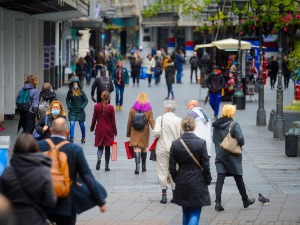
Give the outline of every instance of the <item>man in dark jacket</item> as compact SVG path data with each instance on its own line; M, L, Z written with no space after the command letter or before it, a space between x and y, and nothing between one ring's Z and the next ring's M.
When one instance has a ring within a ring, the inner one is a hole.
M175 66L177 71L176 78L176 83L181 84L182 84L181 78L182 80L183 66L185 61L184 56L184 54L180 51L179 51L175 58Z
M114 87L113 85L112 78L106 76L106 69L102 69L101 72L101 76L96 78L92 86L91 93L92 100L95 102L100 103L102 99L101 100L101 95L103 91L107 91L110 93L114 91ZM97 90L97 100L95 100L94 95L96 88Z
M210 105L214 111L214 116L216 120L218 118L220 102L221 102L221 93L222 87L223 89L225 85L225 81L224 78L222 74L218 74L218 68L215 64L215 66L213 66L213 71L206 81L207 87L208 87L210 92L209 99Z
M56 205L54 209L48 211L48 216L51 221L56 222L57 225L75 225L76 221L77 207L80 206L81 202L77 202L73 195L75 187L77 185L77 173L86 185L89 191L92 195L96 203L99 207L101 212L106 212L106 207L104 198L101 196L101 192L96 187L96 182L94 177L88 165L84 155L81 147L73 143L69 143L60 148L60 151L66 153L68 159L68 163L70 172L70 176L72 183L70 193L66 198L59 198ZM58 118L53 121L52 127L50 128L51 134L51 139L55 145L67 139L69 132L68 123L66 119L62 118ZM46 141L43 140L38 142L39 149L43 152L47 151L51 148Z
M87 67L87 71L86 76L87 84L89 85L91 80L94 66L94 61L92 57L90 56L90 52L87 52L85 57L84 58L86 62Z
M195 72L195 81L197 84L197 69L199 65L199 59L197 55L197 52L194 52L192 57L190 58L189 62L191 66L191 70L190 83L192 83L192 78L194 70Z
M271 56L271 61L268 66L268 75L270 78L270 84L272 90L275 86L276 81L278 72L278 64L276 56Z

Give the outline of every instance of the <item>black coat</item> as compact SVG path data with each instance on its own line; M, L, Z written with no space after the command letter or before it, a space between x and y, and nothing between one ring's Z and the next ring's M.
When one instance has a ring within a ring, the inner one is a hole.
M169 168L172 178L176 184L175 194L176 198L177 204L184 207L197 207L207 206L211 205L210 195L208 190L208 186L212 180L211 176L209 163L209 159L206 148L206 144L205 140L198 138L194 133L190 132L185 132L181 137L186 144L192 153L203 167L203 171L200 169L191 157L182 144L179 139L173 141L171 147L170 151ZM176 164L180 165L178 171L176 169Z
M37 207L43 211L43 208L53 208L56 203L56 196L55 196L52 184L52 179L50 173L50 168L51 162L50 158L42 153L38 152L39 153L16 153L12 155L11 161L11 165L6 168L0 178L0 192L6 196L11 202L13 206L17 221L16 225L45 225L45 220L39 212L33 207L32 203L35 203Z
M114 86L112 80L112 78L108 77L105 75L106 76L102 76L98 77L95 79L91 89L91 96L94 97L94 94L96 90L97 96L97 103L100 103L101 101L101 95L103 91L108 91L110 93L114 91Z
M70 143L64 146L59 150L66 153L68 159L68 163L70 172L70 176L72 183L71 189L71 193L65 198L59 198L55 208L48 211L49 214L56 214L61 215L70 216L72 211L72 206L76 210L78 205L83 203L73 200L74 188L77 183L77 173L84 182L88 188L92 195L97 205L101 206L105 204L104 198L102 198L101 193L96 187L96 182L94 177L88 165L81 147L73 143ZM43 140L38 142L39 149L42 151L48 151L50 147L46 141ZM51 139L55 145L56 145L64 140L58 137L52 137Z
M166 66L165 73L166 83L167 85L172 84L174 84L175 80L175 71L176 73L175 68L173 61L172 63L167 63Z
M47 117L47 125L45 124L46 120L46 115L42 115L42 116L38 121L35 126L36 131L40 134L42 134L41 139L45 139L50 137L51 136L50 131L50 127L52 126L52 122L54 121L52 114L48 114ZM44 126L48 126L48 129L44 131L43 132L43 128ZM60 113L57 117L57 118L61 117L66 118L65 116L61 116Z
M268 68L269 71L268 74L269 77L277 77L278 69L278 63L279 62L275 61L272 60L269 65Z
M222 88L224 88L225 84L225 80L222 74L217 74L211 73L211 75L206 79L206 83L210 91L210 93L216 93L221 92Z

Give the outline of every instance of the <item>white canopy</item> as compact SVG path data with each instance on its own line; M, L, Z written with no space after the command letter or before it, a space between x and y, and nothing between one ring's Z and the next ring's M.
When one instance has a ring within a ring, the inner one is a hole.
M238 40L236 39L228 38L230 39L226 39L215 41L211 42L213 43L208 44L196 45L194 49L196 51L200 48L213 47L217 47L217 48L222 50L231 49L238 49ZM253 47L250 42L245 41L241 41L241 49L245 50L247 49L251 49L251 47Z

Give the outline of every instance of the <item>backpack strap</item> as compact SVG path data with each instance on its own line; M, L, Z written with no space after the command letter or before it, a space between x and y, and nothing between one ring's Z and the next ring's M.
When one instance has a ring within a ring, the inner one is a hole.
M65 145L69 143L69 141L65 140L56 145L55 146L52 140L48 138L49 139L45 139L45 140L49 145L52 151L53 150L58 150Z

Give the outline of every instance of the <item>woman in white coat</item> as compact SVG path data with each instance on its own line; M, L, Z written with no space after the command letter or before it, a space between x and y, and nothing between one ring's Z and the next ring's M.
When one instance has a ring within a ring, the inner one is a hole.
M155 137L159 138L157 142L156 149L156 169L158 178L162 191L162 198L160 203L165 204L167 203L167 189L168 181L172 182L171 183L171 187L173 192L173 198L170 202L174 203L174 196L175 184L172 179L169 171L169 167L170 149L172 142L180 137L181 133L181 118L175 115L176 106L176 102L171 100L164 101L164 112L163 116L159 116L156 120L155 127L152 132Z
M146 72L148 76L148 87L152 87L151 86L152 75L154 74L154 69L156 65L154 58L153 59L151 54L148 54L148 55L145 61Z

